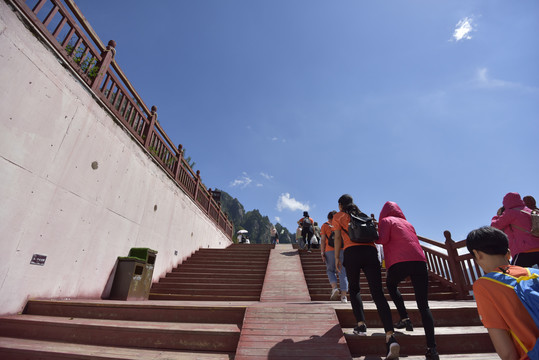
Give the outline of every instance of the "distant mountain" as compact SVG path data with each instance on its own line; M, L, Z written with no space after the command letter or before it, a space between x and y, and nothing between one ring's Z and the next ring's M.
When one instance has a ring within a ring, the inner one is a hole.
M217 190L221 192L221 209L228 214L229 218L234 224L234 234L241 229L248 230L250 242L258 244L270 243L270 235L271 229L274 225L272 224L267 216L262 216L257 208L246 212L243 205L239 201L237 198L233 198L229 194L222 190ZM290 243L296 237L288 231L288 229L277 223L275 227L279 235L279 243ZM236 240L235 234L233 239Z

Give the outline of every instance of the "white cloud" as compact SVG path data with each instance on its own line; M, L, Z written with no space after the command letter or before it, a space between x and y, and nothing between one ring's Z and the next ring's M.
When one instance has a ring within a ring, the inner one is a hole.
M288 210L295 211L301 210L304 211L309 211L309 205L300 202L294 198L291 198L290 194L288 193L284 193L280 195L280 196L277 203L277 207L278 211Z
M455 41L465 40L469 40L472 39L471 32L476 31L474 27L474 19L471 17L466 17L462 19L456 24L456 27L452 36Z
M275 220L278 224L279 223L281 222L281 218L277 216L275 216Z
M242 188L244 188L248 186L252 181L252 179L248 177L248 175L244 172L240 178L236 179L232 182L230 184L231 188L232 187L240 186Z
M258 184L257 182L256 187L263 187L263 184L259 183Z
M259 174L266 179L269 180L273 179L273 176L272 176L266 173L262 172Z
M501 88L510 89L517 89L526 91L531 92L537 92L539 89L522 84L515 82L508 81L492 78L489 75L487 68L479 68L476 73L474 81L475 85L482 88L493 89L503 89Z

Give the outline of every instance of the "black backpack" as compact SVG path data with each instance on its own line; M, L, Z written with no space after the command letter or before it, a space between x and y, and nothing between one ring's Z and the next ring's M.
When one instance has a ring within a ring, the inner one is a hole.
M310 217L305 217L302 222L302 227L308 230L309 232L312 228L312 224L309 218Z
M370 217L365 214L361 213L359 216L350 214L350 221L348 225L348 229L347 233L351 241L357 243L371 243L379 239L374 219Z
M330 236L328 238L328 246L333 247L334 247L334 242L335 234L333 230L332 229ZM333 226L327 222L325 223L331 228L333 228Z

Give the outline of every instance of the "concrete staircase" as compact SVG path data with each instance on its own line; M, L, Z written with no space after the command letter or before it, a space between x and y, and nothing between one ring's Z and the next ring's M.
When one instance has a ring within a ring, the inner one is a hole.
M0 317L0 359L7 359L282 359L302 359L309 353L309 358L328 359L337 356L336 350L324 351L330 343L338 351L338 359L380 359L385 350L382 327L374 305L365 293L365 309L369 335L362 338L351 333L355 323L350 304L328 301L330 290L319 250L308 253L279 245L279 251L268 245L234 245L226 249L202 249L153 285L149 301L71 300L30 300L22 314ZM491 359L496 357L487 333L480 324L474 301L455 301L454 293L433 281L431 307L435 321L438 347L443 359ZM398 331L397 337L401 345L401 354L409 359L424 359L425 339L415 301L406 301L414 327L414 332ZM298 286L289 274L301 273L303 267L307 286L300 293L292 293ZM286 263L302 259L295 271L287 270ZM394 321L399 318L394 311Z
M189 258L152 286L150 294L150 300L216 301L259 301L267 266L269 255L273 245L258 245L236 244L224 249L201 249L197 251Z

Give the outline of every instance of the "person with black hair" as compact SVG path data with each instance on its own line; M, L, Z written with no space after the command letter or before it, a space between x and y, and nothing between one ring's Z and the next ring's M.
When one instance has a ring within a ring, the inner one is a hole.
M539 330L531 316L513 289L484 275L473 283L473 290L479 315L484 326L487 330L497 353L503 359L529 359L527 352L533 349L539 337ZM470 232L466 239L466 247L476 262L486 274L493 273L506 274L515 278L529 275L528 269L509 264L510 253L508 236L502 231L493 227L485 226Z
M539 211L539 209L537 206L536 201L534 197L530 195L526 195L528 196L524 196L523 199L522 199L526 207L533 211Z
M302 228L301 233L303 239L306 243L307 244L308 252L311 252L311 240L314 234L314 221L309 215L307 211L303 211L303 217L297 222L300 227Z
M390 308L383 292L381 270L381 266L378 256L377 249L374 243L360 243L352 242L347 232L351 214L357 216L365 216L353 202L353 198L346 193L338 199L339 211L333 218L333 222L335 237L335 265L338 271L344 266L348 278L350 298L353 311L357 324L353 332L357 335L366 335L367 331L365 320L364 309L360 293L360 274L362 269L365 274L371 294L386 333L386 341L387 359L395 359L399 358L400 346L394 336L394 328ZM339 255L342 248L344 249L344 261L340 259Z

